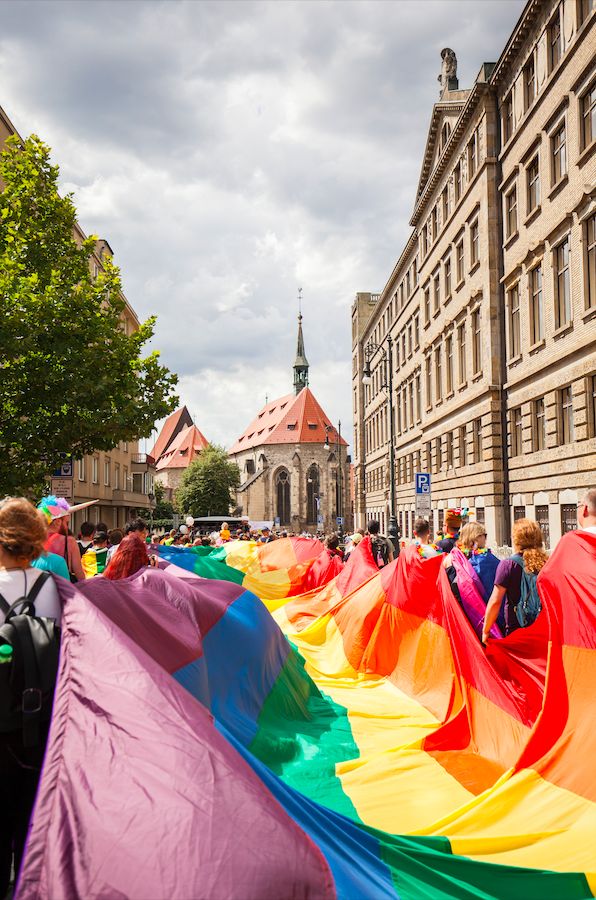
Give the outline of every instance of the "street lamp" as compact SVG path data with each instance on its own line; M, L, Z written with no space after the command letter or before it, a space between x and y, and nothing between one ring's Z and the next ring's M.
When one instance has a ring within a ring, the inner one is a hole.
M338 462L338 503L337 516L340 520L339 527L339 533L340 541L342 541L344 536L343 527L343 503L342 480L341 440L341 421L338 421L338 427L336 433L336 446ZM331 425L325 424L325 437L324 450L330 450L329 435L334 430Z
M372 380L371 375L371 361L376 354L380 353L380 358L385 364L385 382L379 386L387 391L387 400L389 407L390 453L390 515L388 535L396 550L398 546L399 536L397 528L397 521L395 511L395 458L394 423L392 403L393 388L392 357L392 337L387 335L387 350L381 345L369 341L364 348L364 366L362 380L363 384L370 384Z

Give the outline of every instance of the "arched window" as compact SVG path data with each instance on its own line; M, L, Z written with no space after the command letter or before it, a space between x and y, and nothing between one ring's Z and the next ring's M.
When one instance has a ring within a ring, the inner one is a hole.
M276 514L281 525L289 525L291 520L290 511L290 477L289 472L285 469L280 469L276 476Z
M318 518L320 495L320 479L319 468L314 462L309 468L307 472L307 520L308 524L317 524Z

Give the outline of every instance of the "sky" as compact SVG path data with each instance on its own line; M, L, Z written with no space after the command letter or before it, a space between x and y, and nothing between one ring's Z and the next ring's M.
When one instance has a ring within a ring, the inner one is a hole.
M483 62L497 60L522 10L523 0L336 0L193 2L5 0L0 5L0 104L23 136L36 133L51 146L53 161L60 166L62 190L72 192L82 229L108 240L122 274L124 292L141 319L158 315L153 346L161 351L163 363L179 374L179 394L207 439L229 447L266 401L291 392L296 342L298 288L302 288L303 327L312 389L330 418L351 437L351 307L357 291L381 291L410 233L410 218L433 104L439 97L440 49L451 46L457 56L460 88L471 86Z

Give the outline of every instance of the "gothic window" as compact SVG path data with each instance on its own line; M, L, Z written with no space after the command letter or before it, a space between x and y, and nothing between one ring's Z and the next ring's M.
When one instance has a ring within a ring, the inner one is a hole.
M291 520L290 511L290 477L289 472L285 469L280 469L276 476L276 515L279 519L280 525L289 525Z
M310 524L316 524L319 510L320 494L320 475L318 466L314 463L309 468L307 472L307 522Z

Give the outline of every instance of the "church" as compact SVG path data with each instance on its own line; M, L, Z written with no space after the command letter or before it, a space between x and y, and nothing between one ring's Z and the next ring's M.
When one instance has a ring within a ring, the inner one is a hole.
M348 443L341 437L341 424L336 428L318 402L309 386L309 365L305 353L301 314L298 315L297 357L294 364L294 391L266 404L236 441L229 451L229 456L239 466L241 481L237 494L237 512L254 521L269 521L293 533L344 530L352 527L350 480L350 458L347 454Z

